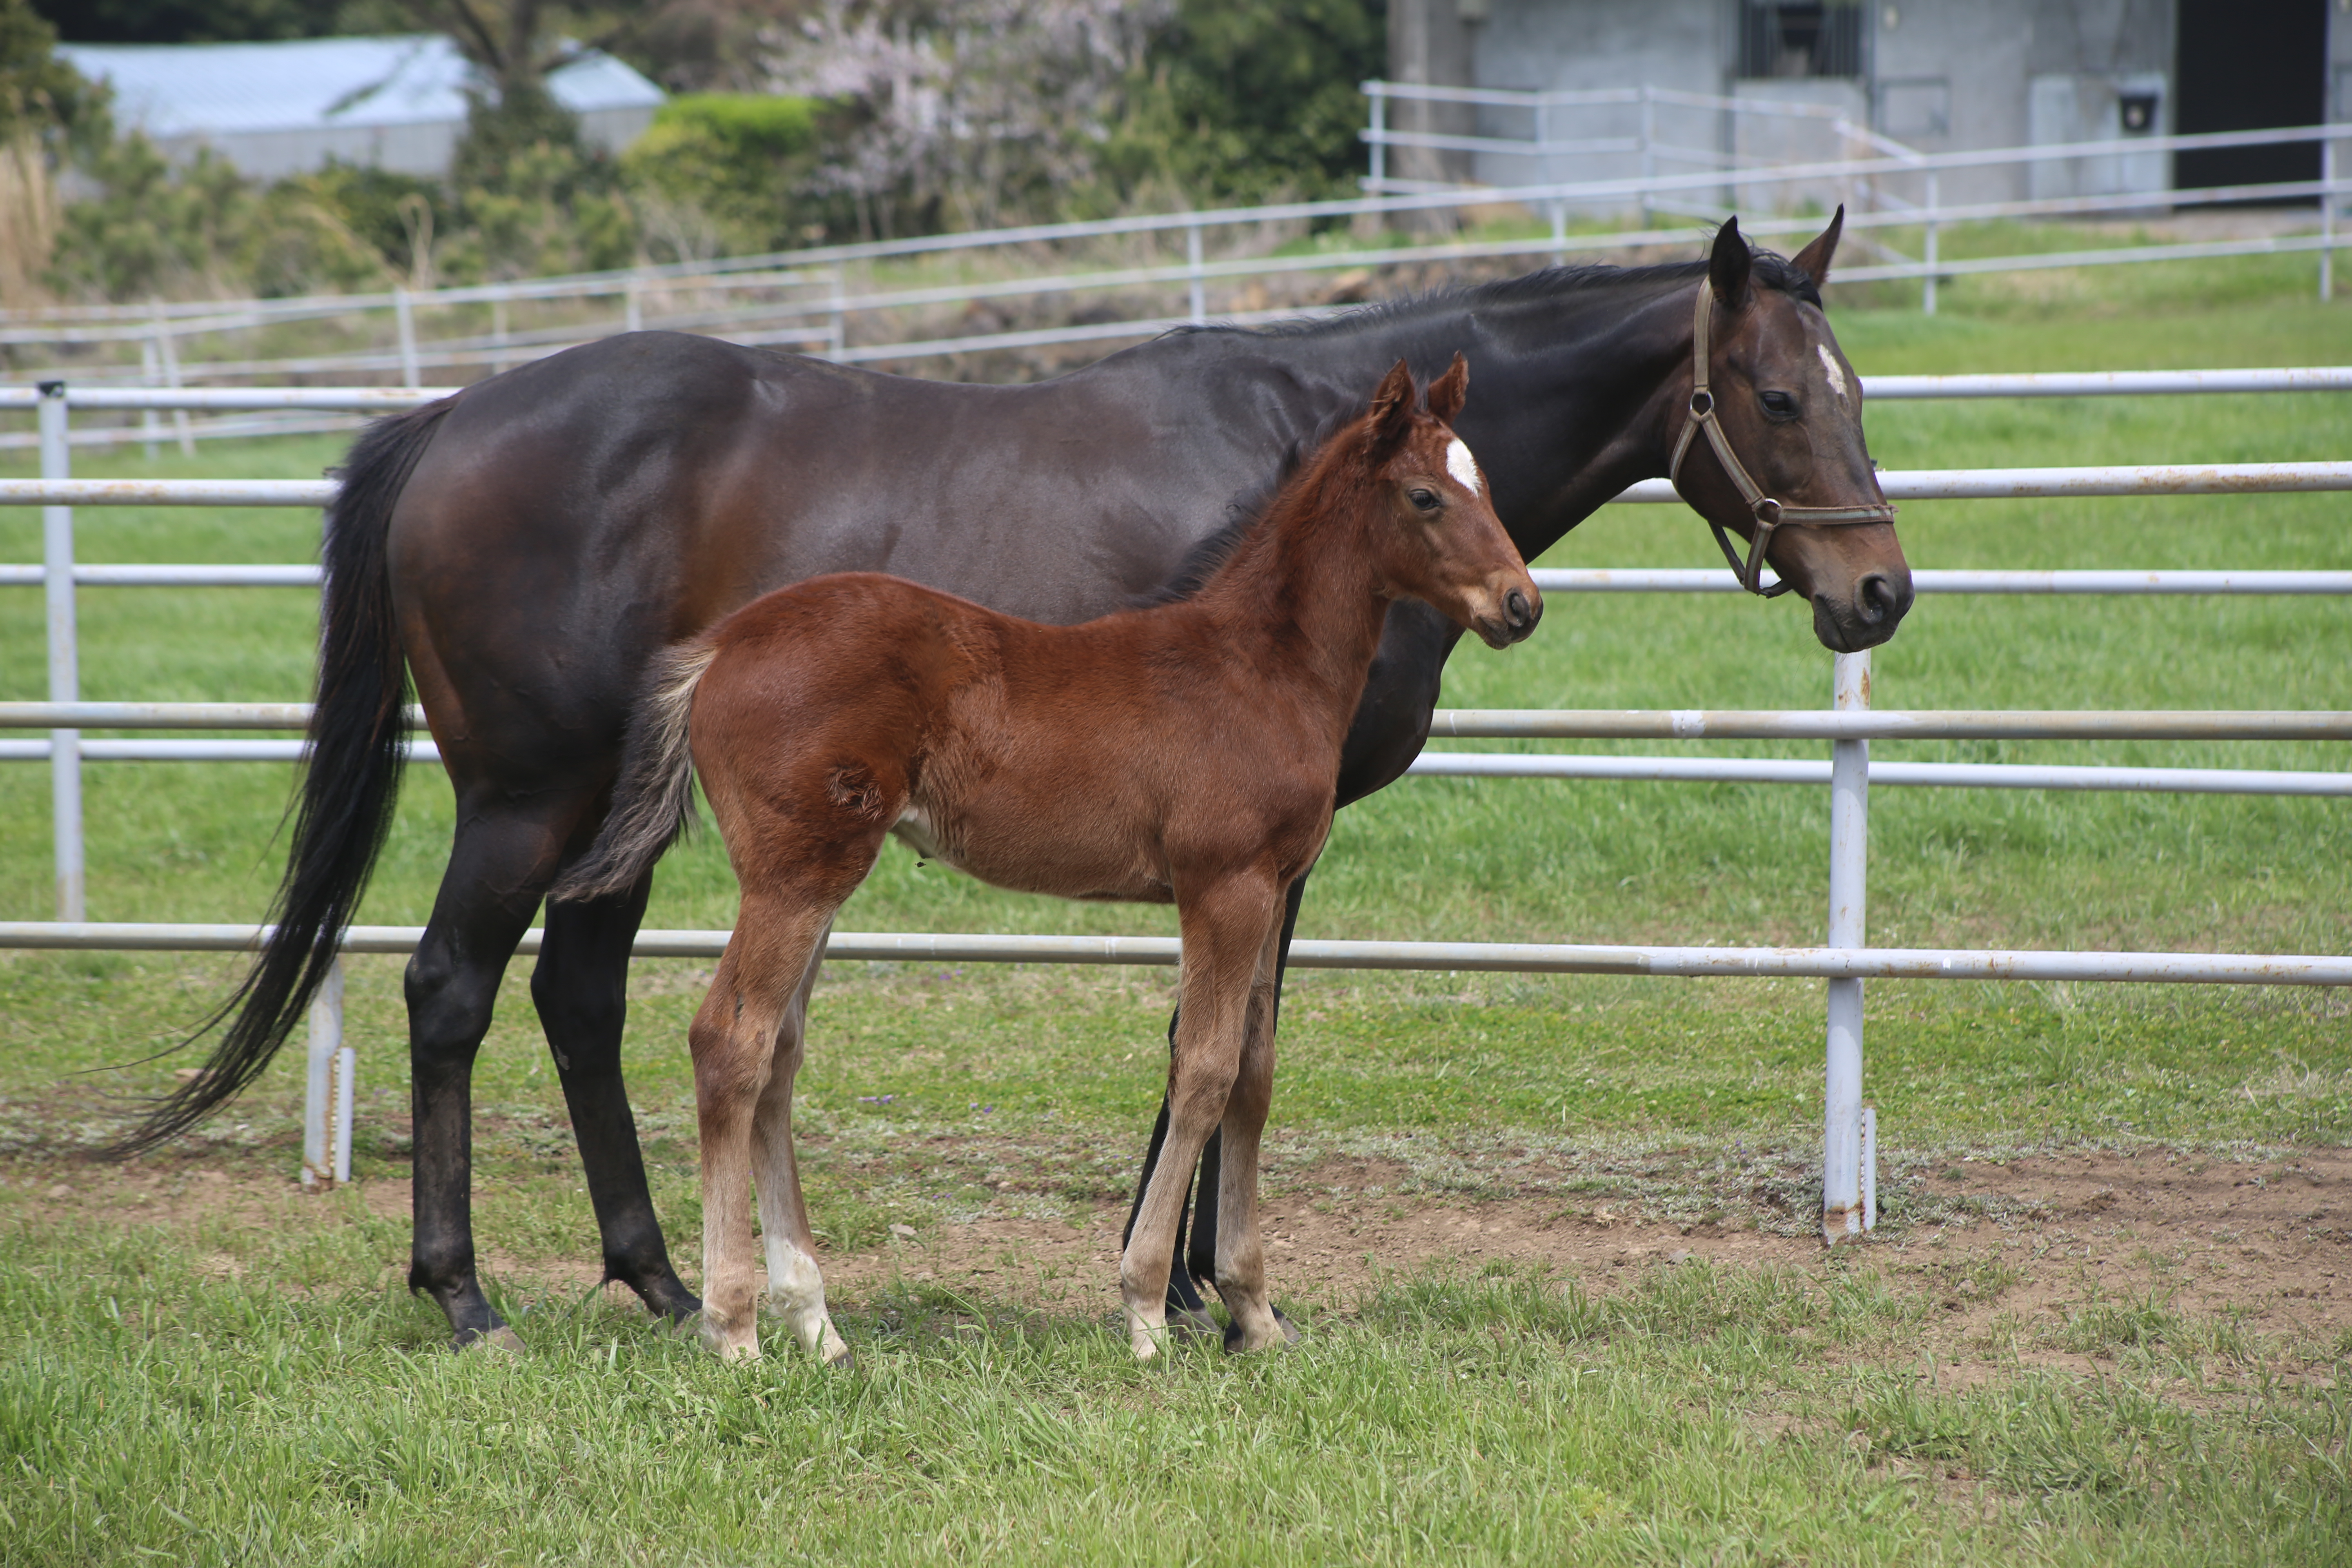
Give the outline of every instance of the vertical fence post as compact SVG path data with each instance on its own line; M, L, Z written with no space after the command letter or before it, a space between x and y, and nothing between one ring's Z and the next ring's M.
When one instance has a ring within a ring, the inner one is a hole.
M631 332L643 331L642 289L640 278L633 273L626 281L625 289L625 331Z
M151 302L154 329L153 341L160 362L164 384L168 388L178 390L183 384L182 373L176 348L176 338L167 324L161 298L152 298ZM173 418L182 456L194 457L195 452L189 414L185 409L173 410Z
M1923 276L1923 313L1932 317L1937 313L1937 281L1936 272L1938 258L1939 226L1937 220L1939 203L1939 183L1937 172L1930 170L1926 176L1927 225L1924 238L1923 255L1926 270Z
M2336 215L2336 194L2335 189L2336 144L2332 136L2321 139L2321 248L2318 289L2320 300L2324 302L2332 300L2332 266Z
M344 973L339 959L331 966L310 1006L308 1020L308 1051L301 1182L305 1188L349 1183L354 1098L355 1053L342 1039Z
M1860 979L1832 979L1828 984L1824 1115L1824 1173L1822 1231L1825 1246L1861 1233L1875 1219L1864 1193L1865 1165L1874 1165L1874 1138L1866 1155L1862 1103L1864 994ZM1830 907L1826 946L1860 949L1864 943L1867 841L1868 742L1860 740L1832 742ZM1833 706L1840 711L1865 710L1869 707L1871 658L1867 652L1836 656Z
M161 423L159 410L151 407L142 410L141 420L142 453L145 459L152 462L156 458ZM159 384L161 373L160 352L155 338L141 341L142 384L150 388Z
M1369 116L1370 176L1367 184L1373 195L1385 194L1386 170L1386 144L1383 139L1386 128L1386 100L1382 83L1368 83Z
M493 374L502 374L509 365L509 344L508 292L502 289L491 297L492 317L492 349L491 366Z
M415 325L413 302L408 289L403 286L394 288L394 299L404 386L414 389L421 386L421 369Z
M1196 223L1186 225L1186 247L1189 275L1189 298L1190 318L1194 326L1204 325L1206 321L1202 242L1201 226Z
M832 273L830 300L831 309L829 328L831 354L837 359L845 345L846 314L846 296L845 273L841 265L837 264Z
M72 508L54 505L44 507L44 571L47 641L48 698L55 702L79 701L78 654ZM78 730L59 729L51 731L54 852L58 920L77 923L86 919L85 878L79 740ZM68 388L62 380L39 384L38 434L41 477L47 480L70 478Z
M1645 80L1641 87L1639 142L1640 172L1643 182L1641 212L1644 227L1654 221L1652 184L1657 175L1654 148L1655 100L1653 86Z

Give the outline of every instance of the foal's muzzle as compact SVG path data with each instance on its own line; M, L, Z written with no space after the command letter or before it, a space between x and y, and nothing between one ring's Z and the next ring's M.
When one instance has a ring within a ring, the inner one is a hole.
M1475 629L1491 647L1501 649L1525 638L1533 632L1542 615L1541 595L1531 584L1511 586L1501 595L1496 614L1476 617Z

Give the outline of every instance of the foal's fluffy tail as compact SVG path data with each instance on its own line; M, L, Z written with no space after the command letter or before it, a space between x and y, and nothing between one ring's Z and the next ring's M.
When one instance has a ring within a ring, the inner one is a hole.
M635 887L660 855L690 829L695 820L693 769L689 729L695 689L718 652L715 641L700 638L672 647L655 658L644 695L632 716L612 808L590 850L551 889L550 900L572 901L624 893Z

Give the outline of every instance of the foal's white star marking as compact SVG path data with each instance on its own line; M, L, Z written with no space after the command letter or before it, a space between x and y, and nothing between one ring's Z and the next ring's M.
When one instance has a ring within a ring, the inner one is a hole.
M1824 366L1832 389L1842 401L1848 398L1846 384L1842 369L1825 344L1816 344L1817 352Z
M1465 489L1475 493L1482 493L1483 479L1474 458L1465 443L1457 437L1451 441L1447 449L1447 466L1449 474Z

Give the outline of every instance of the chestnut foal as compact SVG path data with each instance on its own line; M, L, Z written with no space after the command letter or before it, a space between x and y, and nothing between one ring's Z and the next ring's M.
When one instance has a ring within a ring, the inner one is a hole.
M1270 1103L1278 941L1287 888L1317 860L1331 822L1339 752L1394 597L1419 597L1499 648L1533 631L1541 597L1490 505L1475 461L1451 428L1467 385L1458 353L1417 412L1412 374L1399 361L1363 415L1325 444L1192 597L1070 626L1032 624L894 577L852 573L810 579L755 600L704 637L672 648L633 721L614 808L594 847L551 896L578 900L633 888L690 819L692 776L698 770L742 889L739 922L690 1032L699 1110L705 1239L703 1337L723 1355L758 1354L749 1188L757 1186L771 1298L808 1349L833 1362L848 1354L827 1313L790 1138L792 1087L803 1058L805 1007L835 911L869 873L887 834L997 886L1073 898L1176 902L1182 941L1179 1013L1170 1070L1171 1130L1119 1269L1133 1352L1149 1359L1165 1336L1165 1295L1188 1176L1212 1131L1223 1131L1214 1283L1233 1316L1228 1348L1259 1349L1286 1335L1269 1303L1255 1205L1260 1134Z

